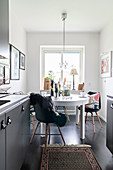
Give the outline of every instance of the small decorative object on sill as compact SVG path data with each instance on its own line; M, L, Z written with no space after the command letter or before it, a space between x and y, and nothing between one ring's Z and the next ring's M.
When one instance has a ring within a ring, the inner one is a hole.
M59 92L58 90L59 93L59 97L61 94L61 85L59 83Z
M78 75L77 69L76 68L72 68L71 71L70 75L73 75L73 89L71 90L75 90L75 75Z
M70 96L70 90L68 89L66 90L64 90L64 96Z
M57 98L58 89L57 84L56 82L55 84L55 97Z
M70 89L66 86L64 86L64 96L70 96Z
M51 96L54 96L53 85L54 85L54 81L52 79L51 82Z
M78 90L84 90L84 81L82 84L78 84Z
M66 76L64 79L64 85L66 85Z
M44 78L44 90L50 90L51 88L51 80L48 78Z

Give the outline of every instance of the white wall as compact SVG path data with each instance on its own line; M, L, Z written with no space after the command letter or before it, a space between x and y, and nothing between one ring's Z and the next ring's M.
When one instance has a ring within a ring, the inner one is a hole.
M23 29L21 25L21 21L20 21L16 18L15 17L12 12L12 7L11 0L9 2L9 43L16 47L18 49L25 54L26 54L26 33L24 29ZM26 74L27 66L26 64L25 71L24 70L20 70L20 80L10 80L10 84L6 85L3 85L3 87L7 86L12 88L7 92L12 92L10 93L21 91L25 92L27 91L26 86ZM27 65L27 55L25 59Z
M85 77L85 87L86 91L90 90L94 90L98 91L99 89L99 80L98 82L99 74L99 64L98 60L99 52L99 33L84 33L80 32L78 33L66 33L66 45L85 45L85 66L86 70ZM40 88L40 46L43 45L62 45L62 33L55 32L57 33L52 32L48 33L38 32L36 33L27 33L27 46L28 66L28 70L27 83L28 91L34 91L39 92Z
M102 105L101 114L102 118L106 121L107 111L107 102L106 95L108 95L113 96L113 76L110 78L100 78L100 89L102 96ZM113 22L109 23L106 27L105 26L101 32L100 37L100 54L104 52L106 52L113 51ZM112 58L112 76L113 74L113 56Z

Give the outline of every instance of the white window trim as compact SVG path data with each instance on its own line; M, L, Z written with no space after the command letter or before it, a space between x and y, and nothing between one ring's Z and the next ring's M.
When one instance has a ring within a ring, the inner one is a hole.
M49 45L47 46L40 46L40 90L44 89L43 88L44 81L45 65L45 55L43 55L47 52L54 52L63 51L63 47L61 46L56 45L56 46ZM80 69L81 67L80 72L81 75L79 81L82 82L82 81L85 82L85 46L81 45L83 46L65 46L65 52L79 52L80 54Z

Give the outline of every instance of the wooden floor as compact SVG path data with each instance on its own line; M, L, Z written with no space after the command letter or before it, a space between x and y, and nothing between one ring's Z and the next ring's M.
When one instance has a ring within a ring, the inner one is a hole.
M113 159L112 155L106 146L106 126L105 122L102 121L102 129L99 124L99 123L95 117L95 128L96 132L94 135L93 131L93 127L91 117L88 117L88 120L85 126L86 130L85 129L86 136L85 140L80 140L79 133L80 135L80 127L78 128L76 127L75 122L75 116L70 116L70 121L67 122L65 126L61 128L66 144L70 145L71 144L88 144L92 146L92 149L96 157L96 158L103 170L113 170ZM33 144L30 144L27 152L25 160L21 169L22 170L36 170L40 169L41 153L41 149L40 144L41 146L44 142L44 136L42 137L39 135L38 135L40 132L40 126L37 131L34 139L32 143ZM50 140L50 144L61 143L63 144L60 135L51 135ZM51 127L51 133L58 133L58 130L56 126L52 124ZM32 124L31 123L30 128L30 132L32 136L33 130Z

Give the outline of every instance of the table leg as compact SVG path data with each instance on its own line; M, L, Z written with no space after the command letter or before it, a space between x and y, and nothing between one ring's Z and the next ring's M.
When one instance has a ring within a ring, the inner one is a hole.
M76 106L76 124L78 124L79 120L79 115L78 110L78 106Z
M85 106L86 105L81 105L80 108L80 137L81 139L85 139L85 113L84 115L85 108L84 110Z
M66 107L64 105L64 111L67 117L68 121L70 121L68 113Z
M44 135L45 133L45 123L42 123L41 121L41 137L42 137L46 136Z

